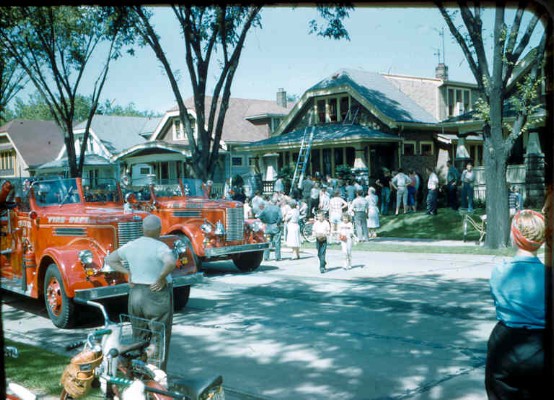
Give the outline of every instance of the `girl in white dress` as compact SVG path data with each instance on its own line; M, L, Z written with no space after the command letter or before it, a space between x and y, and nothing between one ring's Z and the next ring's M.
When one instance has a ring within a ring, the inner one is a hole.
M286 225L287 223L286 243L287 247L292 248L292 252L293 254L292 259L300 259L299 250L301 243L300 231L299 224L299 212L296 200L291 200L289 204L290 204L290 208L284 218Z
M346 212L342 214L342 219L337 228L341 245L342 252L345 256L345 260L344 264L343 269L350 269L351 267L352 244L354 233L354 228L352 223L350 214Z

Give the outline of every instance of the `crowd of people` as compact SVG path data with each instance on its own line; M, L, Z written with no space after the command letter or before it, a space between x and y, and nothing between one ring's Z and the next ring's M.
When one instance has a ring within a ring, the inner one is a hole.
M475 173L470 162L460 174L450 161L447 165L446 184L441 186L437 173L431 168L425 169L425 178L413 169L405 171L401 168L394 170L383 168L380 175L371 186L367 177L338 179L327 175L323 177L307 175L298 186L288 189L283 178L279 177L274 184L273 192L262 194L261 190L255 190L252 197L246 197L241 189L235 189L232 199L244 202L245 219L258 218L270 228L266 232L272 241L276 260L281 260L281 240L291 249L295 258L300 258L299 248L302 242L301 228L309 218L319 219L318 215L320 211L330 226L328 237L329 243L341 243L345 257L345 268L349 268L352 243L368 241L377 238L381 215L395 215L413 213L423 209L428 215L437 215L439 193L443 193L448 206L458 210L459 203L469 211L473 210L473 190L475 182ZM511 202L519 206L516 187ZM269 258L269 252L266 252L265 259ZM460 187L461 196L457 195Z

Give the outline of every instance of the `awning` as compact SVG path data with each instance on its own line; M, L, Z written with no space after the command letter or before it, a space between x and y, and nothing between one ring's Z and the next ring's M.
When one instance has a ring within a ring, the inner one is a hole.
M441 142L445 144L450 144L454 141L458 141L459 140L459 136L455 134L436 134L436 139L440 142ZM466 136L464 135L466 142L482 142L484 137L480 134L471 134Z
M399 136L371 129L365 126L350 124L327 124L309 127L293 131L246 145L240 146L238 150L242 151L257 150L265 150L280 149L288 147L299 147L306 132L309 134L309 129L314 129L312 146L318 146L332 144L350 144L353 142L400 142L403 140Z

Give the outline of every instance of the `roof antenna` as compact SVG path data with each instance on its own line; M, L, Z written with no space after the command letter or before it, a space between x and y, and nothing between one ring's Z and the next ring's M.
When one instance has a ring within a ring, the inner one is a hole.
M445 41L444 26L442 26L440 31L439 34L442 40L442 55L443 55L442 59L442 63L445 64Z
M442 48L442 63L445 64L445 39L444 26L439 30L435 28L433 29L438 32L438 33L441 38ZM437 51L433 54L438 56L438 61L439 65L441 63L441 59L440 57L441 53L441 49L437 49Z

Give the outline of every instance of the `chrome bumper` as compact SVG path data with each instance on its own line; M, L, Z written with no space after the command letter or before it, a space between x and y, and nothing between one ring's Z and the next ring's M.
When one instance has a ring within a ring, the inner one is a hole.
M239 253L253 252L258 251L262 251L269 248L270 244L269 241L265 243L261 243L241 245L237 245L221 247L209 248L205 248L205 257L210 258Z
M128 295L129 291L129 284L127 283L110 286L101 287L90 289L75 290L75 299L84 300L84 301L101 299L110 298ZM204 273L196 273L194 274L173 277L173 287L187 286L199 283L204 279Z

